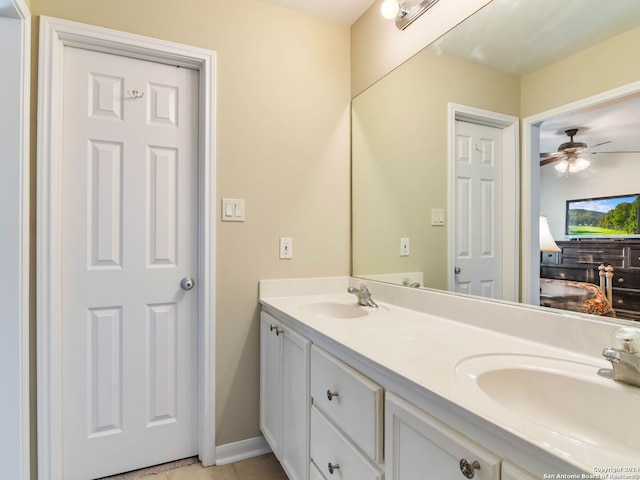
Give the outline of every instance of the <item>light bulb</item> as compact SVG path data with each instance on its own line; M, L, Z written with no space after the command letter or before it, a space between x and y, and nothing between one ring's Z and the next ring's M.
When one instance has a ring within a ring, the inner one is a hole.
M398 0L384 0L381 5L381 13L384 18L389 19L395 19L400 10L400 5Z

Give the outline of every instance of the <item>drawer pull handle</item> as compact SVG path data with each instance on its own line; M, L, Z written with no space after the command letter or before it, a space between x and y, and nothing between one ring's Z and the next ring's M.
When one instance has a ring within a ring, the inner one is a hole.
M621 299L616 302L620 305L621 305L625 302Z
M284 333L284 331L276 325L271 324L270 327L270 331L274 331L275 330L276 335L279 336L279 334Z
M338 392L332 392L329 390L327 390L327 397L329 401L332 401L333 397L338 397Z
M625 279L622 277L621 276L618 280L619 283L624 283Z
M334 471L340 468L339 464L332 464L330 461L328 464L328 470L331 475L333 475Z
M480 469L480 465L478 461L473 461L473 463L469 463L469 461L463 458L459 463L460 469L463 475L467 478L471 479L474 477L476 469Z

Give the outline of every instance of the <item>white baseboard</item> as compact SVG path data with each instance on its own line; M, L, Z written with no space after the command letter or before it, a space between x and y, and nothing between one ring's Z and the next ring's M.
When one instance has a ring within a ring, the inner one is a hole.
M260 436L240 441L219 446L217 446L215 451L216 465L223 465L243 460L271 452L271 449L262 435Z

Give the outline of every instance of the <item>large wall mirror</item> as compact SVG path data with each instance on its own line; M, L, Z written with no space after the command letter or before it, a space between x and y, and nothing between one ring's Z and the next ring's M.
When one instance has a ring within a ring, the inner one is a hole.
M553 236L561 246L568 238L565 233L566 200L640 194L639 172L640 164L640 63L633 60L640 55L640 1L617 0L615 6L600 0L495 0L352 100L352 208L353 276L411 286L438 289L537 304L542 259L538 243L538 214L547 215ZM590 168L570 173L554 168L563 161L550 155L570 139L565 130L579 128L573 140L586 144ZM462 278L475 268L485 272L493 267L483 263L462 267L457 263L473 242L477 258L493 258L499 263L489 281L479 280L479 288L465 290ZM474 155L487 165L501 164L490 181L466 184L459 162ZM599 96L617 89L622 93Z

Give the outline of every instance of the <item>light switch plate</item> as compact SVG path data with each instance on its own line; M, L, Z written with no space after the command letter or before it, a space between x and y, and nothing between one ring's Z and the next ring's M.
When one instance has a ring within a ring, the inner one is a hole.
M409 256L410 250L410 245L409 238L401 238L400 241L400 256Z
M432 208L431 213L432 220L431 222L432 226L444 226L445 224L445 210L442 208Z
M245 221L245 199L228 199L222 198L222 221L241 222Z

